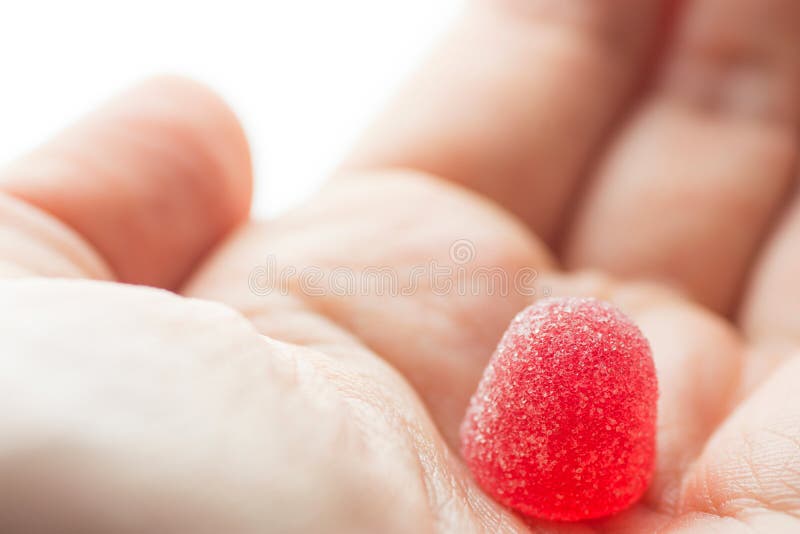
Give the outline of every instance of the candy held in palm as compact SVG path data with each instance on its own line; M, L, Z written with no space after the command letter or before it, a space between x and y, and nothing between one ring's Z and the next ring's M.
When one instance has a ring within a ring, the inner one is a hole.
M565 298L545 299L519 313L505 333L471 401L461 429L463 456L480 486L501 503L528 516L552 520L574 521L605 516L624 510L641 497L650 482L654 466L657 383L650 347L640 330L628 317L610 304L593 299Z

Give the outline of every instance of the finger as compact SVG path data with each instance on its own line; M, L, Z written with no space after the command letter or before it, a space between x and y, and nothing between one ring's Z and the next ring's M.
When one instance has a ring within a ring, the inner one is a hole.
M0 278L36 276L67 277L85 277L102 280L110 279L112 275L107 265L92 247L76 233L43 212L19 200L0 193Z
M595 181L591 184L563 247L568 266L600 268L620 276L645 277L669 281L688 291L698 301L722 312L730 312L736 303L744 275L789 184L797 156L797 128L800 112L796 96L800 88L800 4L791 0L695 0L688 5L679 34L654 89L608 155Z
M800 343L800 286L796 277L800 269L800 195L796 195L792 206L788 209L755 266L752 278L742 310L741 322L747 334L756 342L781 344L786 343L795 345Z
M680 507L682 513L700 513L719 518L732 518L756 531L773 532L788 532L797 530L800 507L800 456L797 451L800 440L800 395L796 384L800 376L800 358L795 357L787 362L746 401L742 404L711 438L702 455L687 476L683 488Z
M399 167L417 169L458 182L497 201L530 224L536 233L546 239L552 239L568 197L598 142L610 126L636 84L637 75L658 30L663 1L617 0L610 2L590 2L585 0L524 2L519 0L474 0L460 22L400 97L367 133L344 167L352 169Z
M218 97L197 83L175 78L160 78L144 84L120 96L29 155L12 164L0 174L0 252L7 271L38 274L100 276L102 262L119 281L175 288L212 246L247 214L250 197L250 168L247 144L236 118Z

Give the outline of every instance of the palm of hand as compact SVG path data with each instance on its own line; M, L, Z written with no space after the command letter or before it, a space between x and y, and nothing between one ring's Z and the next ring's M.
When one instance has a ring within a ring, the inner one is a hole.
M99 261L81 240L9 198L3 203L12 243L33 243L8 256L7 273L108 278L172 287L194 271L182 294L227 304L228 308L141 288L25 277L2 283L4 321L3 386L12 406L0 418L11 452L1 459L6 481L0 516L13 532L73 528L83 532L157 529L162 532L423 531L685 532L715 528L791 529L797 513L798 431L796 336L791 280L796 207L755 264L795 152L791 130L776 122L706 113L655 96L623 131L578 202L572 196L582 162L602 139L603 112L624 94L621 68L587 60L547 22L527 45L519 41L530 28L480 5L450 43L506 24L501 54L535 54L544 61L571 60L540 79L498 80L500 71L437 103L438 125L421 118L379 124L344 172L304 206L277 220L244 225L198 270L198 259L242 217L248 193L246 150L230 115L201 90L175 81L142 88L137 95L153 116L162 117L165 102L185 111L142 125L129 120L145 112L108 112L69 136L95 161L129 162L129 175L116 176L130 195L112 199L102 186L110 167L85 165L66 139L8 171L8 192L53 214L80 232L105 259ZM331 277L316 282L314 293L294 278L285 291L259 292L253 276L269 256L282 268L310 266L359 274L369 267L388 267L403 282L418 265L455 266L450 247L459 242L473 247L475 258L461 266L469 279L482 267L499 267L507 274L533 267L540 275L529 283L539 293L590 295L618 302L638 322L653 345L661 389L657 474L648 493L634 508L607 520L571 525L526 522L493 502L475 486L457 456L457 428L469 397L507 321L532 298L518 291L443 292L423 278L403 296L330 287ZM560 94L559 76L608 77L608 94ZM502 104L479 129L458 111L487 92ZM723 169L704 168L701 184L691 174L716 151L735 152ZM91 175L78 195L63 177L65 160ZM682 142L689 152L710 137L699 159L674 161L668 148ZM638 12L636 24L643 25L649 8L632 9L623 2L591 17L622 17L613 11ZM573 142L539 133L547 124L564 124ZM735 234L723 232L744 209L753 224ZM670 280L686 292L681 295L659 285L635 281L639 276ZM378 170L393 167L415 168L462 182L463 188L419 172ZM189 195L161 200L176 184L193 186ZM413 85L406 98L417 103L431 87ZM594 269L577 275L560 273L557 264ZM153 152L142 139L154 137L170 150ZM491 58L471 58L488 69L505 69ZM430 68L445 78L460 69L438 69L452 54ZM42 178L40 160L61 163L43 167L60 179ZM744 302L736 324L727 320L739 299ZM108 131L153 130L117 139ZM44 501L62 503L47 514L38 513ZM100 195L108 208L83 210ZM104 133L103 155L97 147L97 131ZM766 3L738 1L753 11Z

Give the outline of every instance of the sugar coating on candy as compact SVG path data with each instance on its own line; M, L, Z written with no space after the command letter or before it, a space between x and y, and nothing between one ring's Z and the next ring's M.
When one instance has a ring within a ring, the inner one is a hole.
M592 299L556 298L543 300L519 313L503 336L471 402L461 428L462 454L478 483L498 501L528 516L552 520L573 521L607 516L630 506L646 491L654 468L657 383L650 347L640 330L628 317L610 304Z

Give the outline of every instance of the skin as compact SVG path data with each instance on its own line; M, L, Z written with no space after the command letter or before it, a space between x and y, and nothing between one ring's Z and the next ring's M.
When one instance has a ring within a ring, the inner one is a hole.
M247 142L234 116L220 99L194 82L164 77L131 90L4 171L0 180L0 530L10 533L517 532L794 532L800 528L800 289L800 200L795 193L800 85L800 7L792 0L694 0L678 6L653 0L569 1L475 0L428 62L356 147L333 179L304 205L273 221L248 220L251 180ZM638 323L652 344L660 386L657 470L652 485L639 504L611 518L573 525L523 519L495 503L474 484L458 456L458 425L494 346L513 315L541 294L597 296L617 303ZM331 286L314 296L295 283L285 292L254 292L250 275L271 255L281 267L390 267L400 274L432 261L453 265L450 247L467 239L476 255L464 268L536 269L529 293L443 294L423 280L412 294L388 298L373 290L342 297Z

